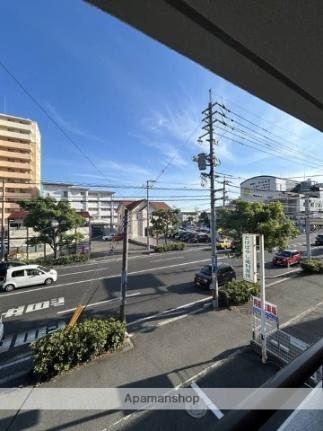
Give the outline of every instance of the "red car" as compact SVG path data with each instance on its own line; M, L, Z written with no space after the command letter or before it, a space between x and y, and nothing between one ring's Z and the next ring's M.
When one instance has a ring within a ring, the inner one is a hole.
M297 264L300 262L301 258L301 254L299 251L295 250L283 250L278 253L274 256L273 261L272 260L273 265L285 266L288 267L292 265Z

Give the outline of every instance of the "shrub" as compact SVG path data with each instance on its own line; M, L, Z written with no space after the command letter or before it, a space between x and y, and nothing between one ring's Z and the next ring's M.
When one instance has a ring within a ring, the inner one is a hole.
M227 306L234 305L238 305L242 304L246 302L253 296L258 294L260 290L259 285L242 280L243 281L232 281L227 283L224 287L221 292L221 299Z
M25 259L26 263L32 264L36 264L45 266L60 265L65 265L80 262L84 262L88 260L88 256L87 255L79 254L75 254L77 255L73 255L61 256L55 259L53 256L43 257L32 259L26 260Z
M59 330L40 339L32 344L33 364L33 372L40 380L48 379L79 364L86 362L105 352L111 352L122 346L124 341L126 327L124 322L111 318L106 320L100 319L89 319L72 327L68 332L64 333L64 329Z
M301 261L301 267L304 273L311 274L315 274L322 273L323 271L323 261L322 261L318 259L307 259Z
M177 250L182 250L185 248L185 244L182 242L178 242L180 243L175 243L160 245L155 247L155 252L162 253L160 252L165 252Z

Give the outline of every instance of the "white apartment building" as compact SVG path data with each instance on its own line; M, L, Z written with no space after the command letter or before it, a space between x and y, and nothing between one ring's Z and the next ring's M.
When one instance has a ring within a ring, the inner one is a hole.
M275 198L282 197L286 194L280 192L287 192L293 189L296 185L295 181L290 180L273 176L257 176L246 180L240 184L241 199L248 201L257 202L262 202L265 200L269 200Z
M78 186L72 184L64 183L42 182L42 197L51 197L58 201L61 200L68 200L73 208L77 211L88 211L91 218L92 233L95 235L100 235L112 229L116 229L118 222L118 218L117 209L120 202L112 199L115 192L99 190L94 190L88 187Z
M309 193L309 207L313 224L320 224L320 217L323 223L323 184L314 184L309 180L298 183L290 180L271 176L258 176L246 180L240 184L241 195L241 199L251 202L261 202L280 201L284 208L285 214L295 221L299 227L304 227L305 213L305 197L304 193Z

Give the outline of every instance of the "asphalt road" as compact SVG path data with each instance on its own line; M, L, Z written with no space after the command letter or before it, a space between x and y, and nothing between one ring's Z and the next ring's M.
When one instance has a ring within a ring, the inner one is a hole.
M102 377L97 381L93 381L93 374L84 373L80 383L80 374L72 373L49 384L55 387L77 387L108 386L112 387L134 385L145 387L175 387L211 367L205 378L195 380L200 387L233 386L258 386L278 370L269 364L264 368L256 354L243 350L231 360L222 364L222 359L227 357L231 351L247 345L250 338L250 306L246 305L231 311L223 310L216 313L203 311L203 305L210 300L208 292L195 289L192 283L194 272L209 261L210 250L207 246L168 254L132 257L129 262L129 296L127 306L128 332L132 333L136 348L126 354L109 358L108 368L102 361L95 364L95 375ZM14 308L21 311L5 318L6 324L6 338L0 354L0 386L7 387L26 382L23 376L31 366L29 342L47 332L57 329L57 322L67 322L75 306L85 300L89 302L88 315L111 315L118 310L119 303L121 259L116 259L60 268L58 283L49 288L33 287L0 295L1 311L6 313ZM322 285L319 276L289 278L297 268L271 268L271 255L266 254L267 299L278 304L280 320L297 337L311 343L321 336L320 314L323 308ZM186 412L155 412L147 415L126 419L125 412L104 413L97 415L84 412L60 412L54 415L43 410L31 428L37 430L50 429L55 430L68 428L72 430L105 429L166 429L172 423L172 429L191 429L202 427L210 429L219 421L210 411L200 420L191 418ZM241 276L241 261L222 255L219 262L230 261ZM25 412L18 416L13 429L26 429ZM291 242L290 247L304 249L304 236ZM294 317L303 316L305 310L310 311L305 322ZM323 247L316 247L314 251L323 252ZM45 304L46 308L33 305L39 303ZM211 368L221 362L221 367ZM115 372L119 369L127 372ZM254 380L250 380L250 372Z
M25 368L30 367L30 363L25 357L30 354L29 346L32 341L65 325L78 304L87 304L86 316L105 316L117 314L119 307L121 259L116 257L100 261L58 268L58 280L53 286L34 286L7 293L3 291L0 295L0 309L4 316L5 330L5 337L0 350L0 384L4 383L8 384L8 377L22 374ZM127 314L128 332L144 332L152 325L162 325L170 319L180 318L184 313L191 312L200 307L211 298L208 291L196 289L193 284L194 273L210 261L210 246L187 248L181 252L174 252L162 255L157 254L133 256L129 257L128 278L128 296L126 310ZM284 274L288 275L295 268L273 268L271 264L271 255L266 253L266 283L270 286L280 282ZM240 259L229 259L224 252L219 254L219 262L230 262L237 271L238 278L241 277L242 267ZM290 247L304 249L305 237L303 235L291 242Z

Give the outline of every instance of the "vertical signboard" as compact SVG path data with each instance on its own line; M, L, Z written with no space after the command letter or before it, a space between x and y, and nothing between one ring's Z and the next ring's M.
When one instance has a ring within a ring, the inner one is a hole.
M256 234L243 234L242 239L243 264L243 279L250 282L257 283L257 261L256 256L257 258L256 245Z

